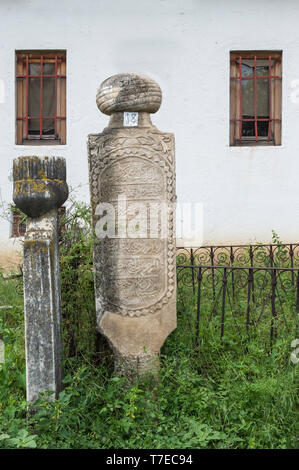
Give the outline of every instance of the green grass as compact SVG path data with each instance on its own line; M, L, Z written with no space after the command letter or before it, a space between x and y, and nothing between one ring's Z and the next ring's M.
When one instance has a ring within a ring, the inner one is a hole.
M169 337L162 349L160 381L145 378L129 383L123 378L116 377L111 370L111 358L104 348L99 355L95 330L94 294L91 267L92 239L90 227L90 213L87 207L76 205L76 213L68 217L66 230L61 245L61 265L65 378L63 391L55 402L47 402L47 393L37 401L37 413L32 416L28 414L25 396L25 372L22 279L5 280L0 274L0 305L11 305L12 309L0 310L0 336L5 342L5 363L0 365L0 448L135 448L232 448L298 448L298 366L290 361L295 323L293 296L282 291L287 327L281 321L278 325L279 333L270 350L268 341L271 312L268 308L260 327L250 329L249 334L232 326L232 315L227 313L225 333L221 341L219 331L219 307L210 320L211 297L203 294L201 314L200 345L198 349L195 339L196 297L188 287L181 286L178 298L178 327ZM234 306L234 313L244 324L244 309L246 305L246 289L237 296ZM251 305L253 315L255 306Z
M0 333L6 344L6 362L0 366L0 447L76 448L296 448L298 441L298 415L296 411L298 367L289 360L291 337L285 336L275 342L272 353L266 353L257 337L241 338L225 337L221 343L217 328L201 332L201 348L196 350L191 338L185 311L179 306L177 330L169 337L162 350L160 383L153 382L149 379L140 380L130 384L110 373L105 365L100 365L83 354L66 360L65 369L64 390L57 401L53 403L48 402L45 397L39 400L37 413L33 417L27 416L25 396L25 374L22 303L22 291L19 281L6 281L0 278L1 304L15 305L13 310L1 311ZM185 306L192 318L194 307L193 299L189 296L185 301Z

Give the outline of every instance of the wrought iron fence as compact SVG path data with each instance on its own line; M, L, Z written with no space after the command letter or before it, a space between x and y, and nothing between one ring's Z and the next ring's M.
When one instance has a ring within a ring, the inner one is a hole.
M215 333L215 329L219 330L219 340L240 341L253 334L258 337L261 344L271 350L274 340L281 335L289 334L294 338L298 332L299 294L299 245L295 244L287 245L250 245L246 246L204 247L186 250L179 248L177 260L178 306L179 313L193 330L195 345L200 345L208 331ZM241 264L236 265L237 261Z
M299 243L293 244L267 244L245 245L201 246L203 247L187 248L177 247L178 263L180 264L224 266L234 266L289 267L299 267Z

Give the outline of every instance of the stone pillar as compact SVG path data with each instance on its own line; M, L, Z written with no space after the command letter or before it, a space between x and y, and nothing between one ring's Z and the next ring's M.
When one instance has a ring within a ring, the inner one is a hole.
M159 366L158 356L165 339L176 327L176 297L175 197L174 135L160 132L151 122L150 113L155 113L160 107L162 95L159 85L150 78L134 74L119 74L104 80L97 93L97 105L103 113L111 116L109 126L100 134L90 134L88 141L91 200L95 233L94 260L97 324L100 331L109 341L114 351L116 369L120 375L140 374L157 370ZM115 215L115 233L110 223ZM154 219L160 213L158 221Z
M24 287L25 327L27 402L34 402L38 397L40 392L48 390L56 392L51 396L52 401L57 398L62 386L62 369L61 310L59 256L58 251L58 209L66 200L68 196L68 189L66 181L66 164L64 159L59 157L20 157L14 160L13 165L14 189L13 199L17 207L28 216L26 232L24 239L24 254L23 265Z

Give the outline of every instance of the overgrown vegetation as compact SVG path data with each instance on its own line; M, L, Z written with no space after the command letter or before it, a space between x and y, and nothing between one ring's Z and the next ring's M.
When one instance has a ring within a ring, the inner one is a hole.
M290 361L292 334L287 332L273 343L272 351L266 351L256 330L249 336L229 333L220 341L219 328L202 328L200 347L196 348L191 330L196 315L194 298L189 291L183 291L183 301L178 302L178 328L167 340L162 350L160 384L144 378L128 384L125 379L114 376L105 362L99 359L95 330L95 315L92 270L92 235L89 209L78 203L66 217L61 246L61 263L65 364L64 390L56 402L47 402L47 392L37 403L37 414L28 416L25 398L25 373L22 280L0 278L0 304L14 307L0 310L0 334L5 344L5 363L0 365L0 448L191 448L298 448L297 384L299 367Z
M70 358L84 358L88 360L94 359L96 354L96 332L95 313L94 290L92 266L92 253L93 237L91 225L91 217L90 208L82 203L74 203L72 207L60 220L61 231L60 240L60 258L62 301L64 346L64 356Z

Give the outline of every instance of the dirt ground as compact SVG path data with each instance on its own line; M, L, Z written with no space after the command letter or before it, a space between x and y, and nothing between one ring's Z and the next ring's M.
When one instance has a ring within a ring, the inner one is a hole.
M0 269L4 271L5 272L12 272L19 271L19 267L21 266L22 262L22 258L21 253L20 253L15 250L9 250L9 249L5 251L0 251Z

